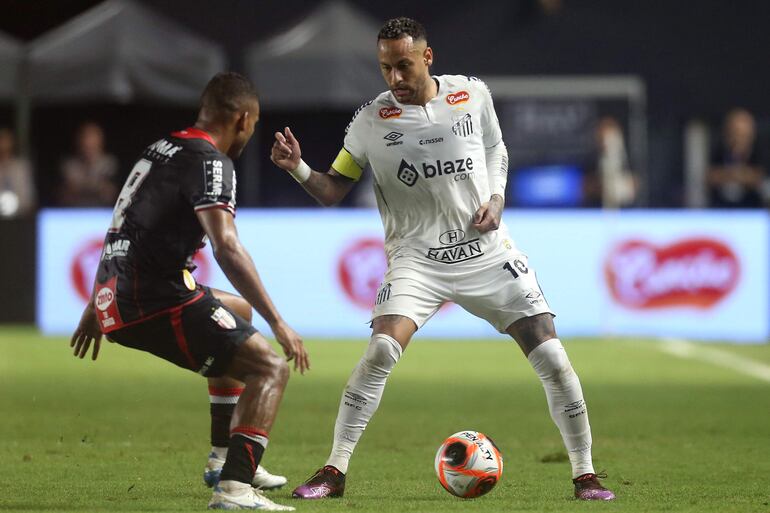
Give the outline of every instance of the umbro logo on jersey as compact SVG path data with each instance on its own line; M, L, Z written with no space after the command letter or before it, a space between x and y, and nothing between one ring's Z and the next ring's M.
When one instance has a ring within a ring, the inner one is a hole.
M467 137L473 133L473 124L471 115L472 114L468 113L464 115L457 117L453 117L454 122L451 129L454 134L463 137Z
M383 137L383 139L390 141L386 146L391 146L403 144L403 141L398 140L404 135L402 133L393 131Z
M467 102L469 100L470 96L468 92L463 90L456 93L448 94L446 97L446 102L450 105L455 105L459 103Z
M395 117L399 117L402 113L402 109L394 106L389 107L384 107L379 110L379 116L383 119L387 119Z
M395 141L401 138L403 135L402 133L391 131L391 132L384 136L383 138L390 141Z

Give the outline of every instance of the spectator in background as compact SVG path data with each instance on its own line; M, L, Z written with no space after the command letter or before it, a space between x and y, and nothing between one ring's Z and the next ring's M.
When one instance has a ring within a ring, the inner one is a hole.
M586 174L584 185L584 205L591 207L618 208L631 206L635 202L638 186L636 179L630 167L621 124L613 117L606 117L601 119L597 125L595 134L596 148L595 161L593 162L594 172Z
M0 128L0 218L22 217L31 214L34 210L36 202L36 197L31 168L27 160L17 157L15 153L15 138L13 132L7 128Z
M62 184L59 195L59 201L62 206L77 207L112 206L117 196L118 161L114 156L105 152L104 145L104 134L102 128L94 122L84 123L79 129L76 138L76 154L64 161L62 165Z
M756 136L755 120L751 113L743 109L732 109L725 118L721 143L712 152L707 179L710 206L717 208L759 208L763 207L762 186L765 174L755 142Z

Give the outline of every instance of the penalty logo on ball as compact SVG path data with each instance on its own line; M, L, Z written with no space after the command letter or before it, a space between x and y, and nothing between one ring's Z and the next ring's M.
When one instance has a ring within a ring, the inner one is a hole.
M500 452L492 440L484 434L474 431L462 431L449 436L438 449L435 460L435 469L440 483L447 491L456 496L464 498L474 498L488 493L497 483L501 478L503 467L503 459Z

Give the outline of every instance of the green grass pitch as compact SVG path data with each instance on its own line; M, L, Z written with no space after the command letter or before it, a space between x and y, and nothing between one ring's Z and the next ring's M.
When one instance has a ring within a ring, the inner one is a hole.
M306 512L614 511L770 512L770 383L712 364L663 354L654 341L568 340L564 342L582 381L593 427L595 466L610 475L604 482L619 495L615 503L580 503L572 499L569 470L558 433L548 414L541 385L514 344L503 340L456 342L415 340L393 373L378 412L359 445L350 467L345 499L302 503L288 498L292 488L325 462L341 390L365 343L308 341L313 367L308 376L292 375L263 464L290 479L288 488L270 494L278 502L289 503ZM30 329L0 329L0 511L203 511L211 494L200 479L208 448L208 398L204 379L145 354L106 343L97 362L72 358L65 338L43 338ZM478 429L494 438L506 461L502 480L489 495L472 501L456 499L442 490L433 472L433 454L445 436L462 429ZM743 348L719 345L720 349L770 363L770 346Z

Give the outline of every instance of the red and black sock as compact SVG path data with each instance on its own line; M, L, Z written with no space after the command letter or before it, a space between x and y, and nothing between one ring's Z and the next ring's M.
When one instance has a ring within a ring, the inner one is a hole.
M244 483L251 484L256 471L268 442L268 435L263 431L247 426L239 426L232 429L229 444L228 454L220 476L220 481L232 480Z
M230 440L230 422L236 405L243 388L221 388L209 386L210 407L211 421L211 443L212 447L228 447Z

